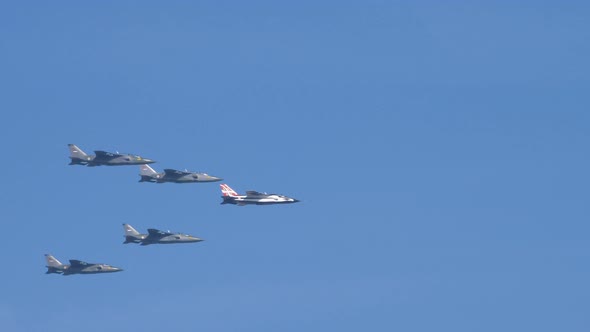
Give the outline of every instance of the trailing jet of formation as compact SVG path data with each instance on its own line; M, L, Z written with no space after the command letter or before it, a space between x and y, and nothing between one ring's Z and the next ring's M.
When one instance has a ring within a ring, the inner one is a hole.
M47 270L46 274L61 274L65 276L75 274L87 274L110 273L123 271L123 269L112 266L107 264L97 263L88 263L83 261L77 260L69 260L70 264L63 264L59 261L52 255L46 254L45 256L48 270Z
M192 172L169 169L164 169L163 173L156 172L153 168L146 164L140 166L140 178L139 182L166 183L164 182L179 183L211 182L222 181L222 178L211 176L206 173Z
M249 205L262 205L283 204L294 203L299 202L299 200L289 197L283 195L275 194L262 193L255 191L247 191L245 195L240 195L236 193L233 189L226 184L221 184L220 187L221 187L222 197L223 200L221 204L232 204L240 206Z
M164 244L187 243L201 242L203 240L197 237L191 235L178 233L172 233L168 231L162 231L155 229L148 229L148 234L141 234L129 224L123 224L125 236L124 244L133 243L138 243L143 246L153 244Z
M71 161L69 165L83 165L91 167L94 166L99 166L103 165L108 166L137 165L155 163L155 160L147 159L137 155L127 154L122 154L103 151L98 150L94 151L95 155L89 155L87 154L74 144L68 144L70 152L70 157Z

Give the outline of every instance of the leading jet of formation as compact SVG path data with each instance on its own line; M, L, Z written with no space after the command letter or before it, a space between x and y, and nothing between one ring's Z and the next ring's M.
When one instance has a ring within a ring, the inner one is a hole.
M152 168L149 165L145 164L140 166L140 182L166 183L164 182L181 183L208 182L222 181L223 179L203 173L194 172L182 171L171 169L164 169L164 173L158 173Z
M125 240L124 244L131 243L139 243L140 245L161 244L188 243L199 242L204 240L187 234L173 233L167 231L162 231L155 229L148 229L148 234L141 234L130 225L128 224L123 224L125 235Z
M80 148L73 144L67 144L70 151L70 157L71 161L69 165L101 166L102 165L109 166L132 165L138 165L155 163L154 160L143 158L141 156L129 154L122 154L103 151L94 151L95 155L89 155L82 151Z
M48 270L45 274L52 274L52 273L65 275L80 274L90 274L107 273L118 272L123 271L123 269L111 266L111 265L99 263L88 263L83 261L77 260L69 260L70 264L63 264L59 261L52 255L46 254L45 256Z
M255 191L247 191L245 195L239 195L231 188L226 184L221 184L222 198L223 200L221 204L232 204L240 206L249 205L260 205L283 204L294 203L299 202L299 200L289 197L283 195L275 194L262 193Z

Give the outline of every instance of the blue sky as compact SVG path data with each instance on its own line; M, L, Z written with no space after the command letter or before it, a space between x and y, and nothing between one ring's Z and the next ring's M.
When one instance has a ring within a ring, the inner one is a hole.
M4 234L0 328L7 331L84 330L269 331L523 331L587 331L590 327L588 212L590 46L589 6L582 2L416 2L402 1L198 2L108 1L99 3L7 3L0 5L1 106L0 139L4 157L0 217ZM185 168L220 176L237 191L254 190L283 193L303 201L289 206L248 207L222 206L218 184L140 184L137 167L68 167L67 143L75 143L88 152L96 149L136 153L158 161L153 168ZM193 234L207 240L199 244L142 247L123 244L122 222L142 230L152 227ZM65 277L44 274L44 253L65 261L73 258L122 266L124 273Z

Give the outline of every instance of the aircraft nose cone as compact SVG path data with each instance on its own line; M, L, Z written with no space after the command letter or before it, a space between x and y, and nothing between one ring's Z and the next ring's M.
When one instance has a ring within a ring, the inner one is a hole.
M157 162L154 160L148 159L144 159L141 161L145 164L151 164Z
M301 201L297 199L293 199L293 201L294 203L299 202Z

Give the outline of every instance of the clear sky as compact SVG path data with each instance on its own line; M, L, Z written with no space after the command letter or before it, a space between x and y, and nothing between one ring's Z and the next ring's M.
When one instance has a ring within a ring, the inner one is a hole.
M0 132L2 181L0 219L3 249L0 303L0 330L5 331L235 331L490 331L590 331L589 157L590 129L590 8L584 1L456 2L424 1L145 1L57 2L4 2L0 7ZM154 169L172 168L204 171L222 178L239 192L253 190L282 193L303 200L298 204L266 207L221 205L219 184L139 184L138 167L69 167L67 143L75 143L88 152L102 150L134 153L157 160ZM192 234L206 239L203 243L169 246L123 245L123 222L143 231L150 227ZM73 276L45 275L45 252L63 261L78 259L124 267L124 272L106 275Z

